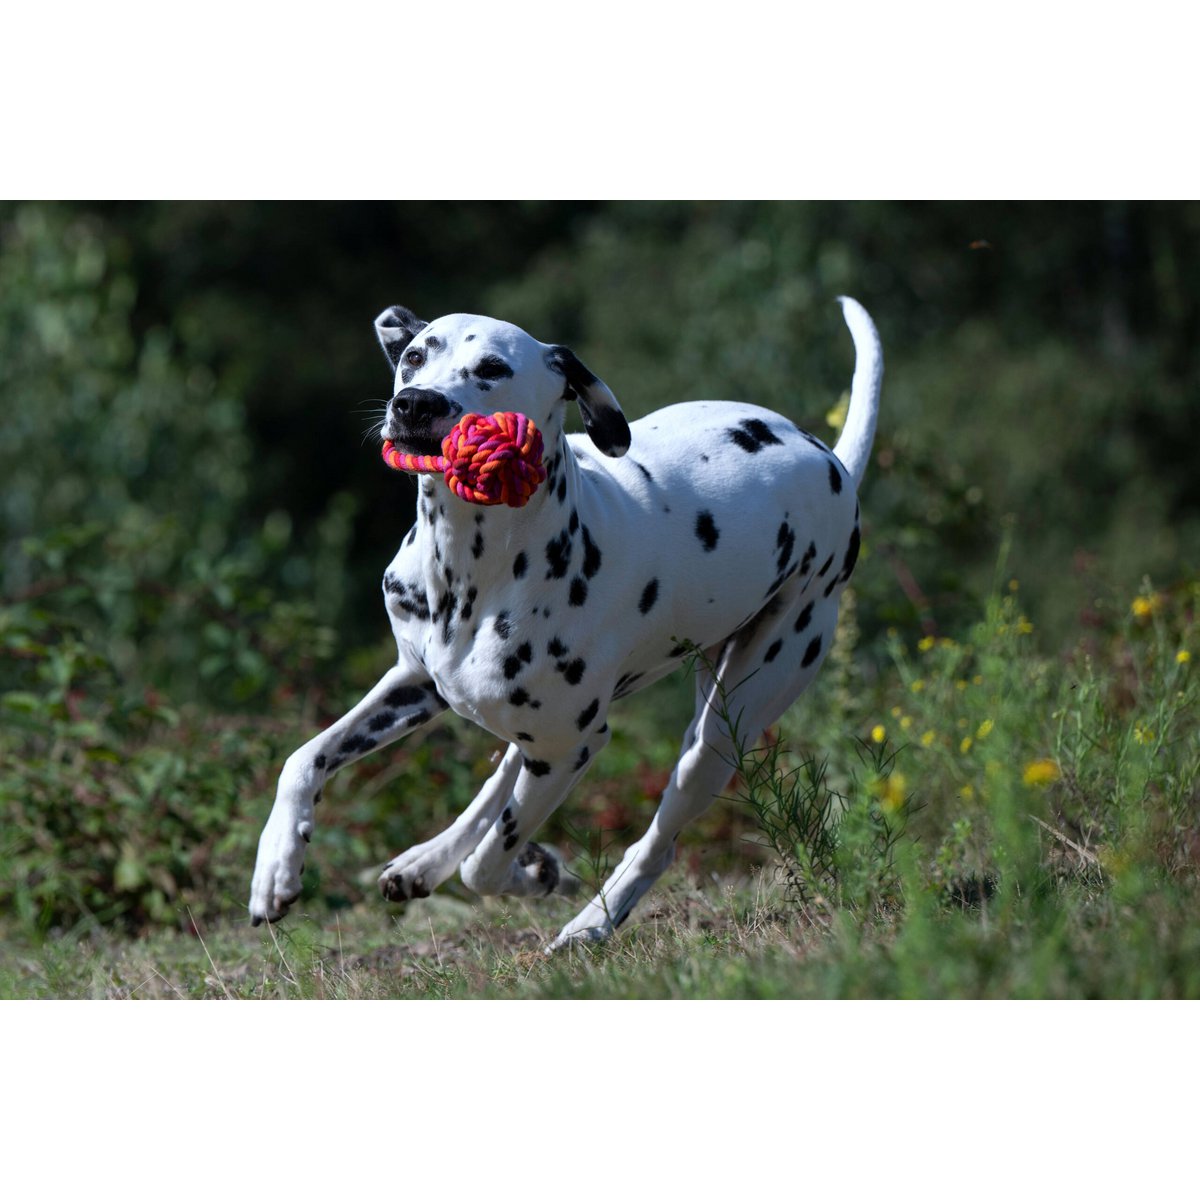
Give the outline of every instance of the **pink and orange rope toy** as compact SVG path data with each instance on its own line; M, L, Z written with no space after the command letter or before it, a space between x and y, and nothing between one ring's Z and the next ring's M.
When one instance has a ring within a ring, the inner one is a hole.
M389 467L399 471L422 473L442 473L448 487L461 498L471 503L483 505L505 504L511 507L524 506L548 474L542 464L543 438L535 423L521 413L499 412L489 416L468 412L442 440L442 455L411 455L400 452L390 440L383 443L382 457Z

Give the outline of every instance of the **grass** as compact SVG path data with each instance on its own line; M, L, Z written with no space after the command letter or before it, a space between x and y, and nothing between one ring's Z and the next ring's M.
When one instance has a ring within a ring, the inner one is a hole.
M298 910L278 927L250 929L239 894L209 891L201 908L177 904L176 928L148 921L135 937L95 920L43 933L9 913L0 958L0 995L15 997L275 999L960 997L969 998L1200 997L1200 722L1197 718L1195 583L1114 604L1068 653L1040 652L1013 584L1003 584L968 637L885 638L886 656L859 651L852 603L818 685L785 719L762 750L743 744L731 795L682 836L678 863L609 944L546 956L541 952L579 901L474 900L456 882L400 910L377 898L370 859L383 856L369 831L385 795L402 785L410 806L388 824L388 837L426 836L475 786L487 749L476 732L448 729L399 758L442 780L423 809L419 773L376 762L331 790ZM627 709L611 748L547 832L590 883L598 879L648 820L675 754L686 678ZM250 835L231 839L214 880L246 876L257 814L240 814Z

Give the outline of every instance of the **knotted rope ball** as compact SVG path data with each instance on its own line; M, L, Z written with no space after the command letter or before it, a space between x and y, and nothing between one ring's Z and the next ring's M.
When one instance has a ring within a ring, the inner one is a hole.
M521 413L499 412L489 416L468 412L443 439L441 455L410 455L397 450L392 441L383 442L382 456L387 465L396 470L421 473L442 473L447 486L460 498L474 504L520 507L526 504L547 474L542 462L543 439L534 422Z

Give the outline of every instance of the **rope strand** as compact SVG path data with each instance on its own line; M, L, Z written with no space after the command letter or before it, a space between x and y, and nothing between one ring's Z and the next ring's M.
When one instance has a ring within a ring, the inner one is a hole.
M388 466L396 470L417 473L442 473L447 486L460 498L474 504L523 507L547 476L542 462L543 439L534 422L521 413L499 412L489 416L468 412L443 439L441 455L409 455L397 450L392 441L383 442L382 457Z

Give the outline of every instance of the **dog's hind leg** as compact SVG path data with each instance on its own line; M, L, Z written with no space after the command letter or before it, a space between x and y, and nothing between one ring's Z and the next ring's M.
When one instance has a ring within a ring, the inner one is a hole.
M300 878L306 847L313 833L315 804L319 802L324 784L338 769L393 741L438 715L446 706L430 678L403 661L388 671L368 694L342 718L290 755L281 773L274 805L261 835L251 889L249 908L253 924L280 919L301 892Z
M712 672L702 668L697 677L697 708L679 759L646 834L630 847L600 891L562 931L548 949L553 950L577 940L598 941L610 935L629 915L637 903L674 860L676 839L682 828L709 808L727 786L736 768L738 750L749 750L813 680L828 649L836 623L836 600L824 602L820 613L790 605L782 617L763 621L727 642Z
M401 902L427 896L458 869L462 863L478 846L510 800L521 765L521 753L514 744L508 750L497 769L484 785L475 798L451 826L435 837L407 850L388 863L379 877L380 890L386 899Z

